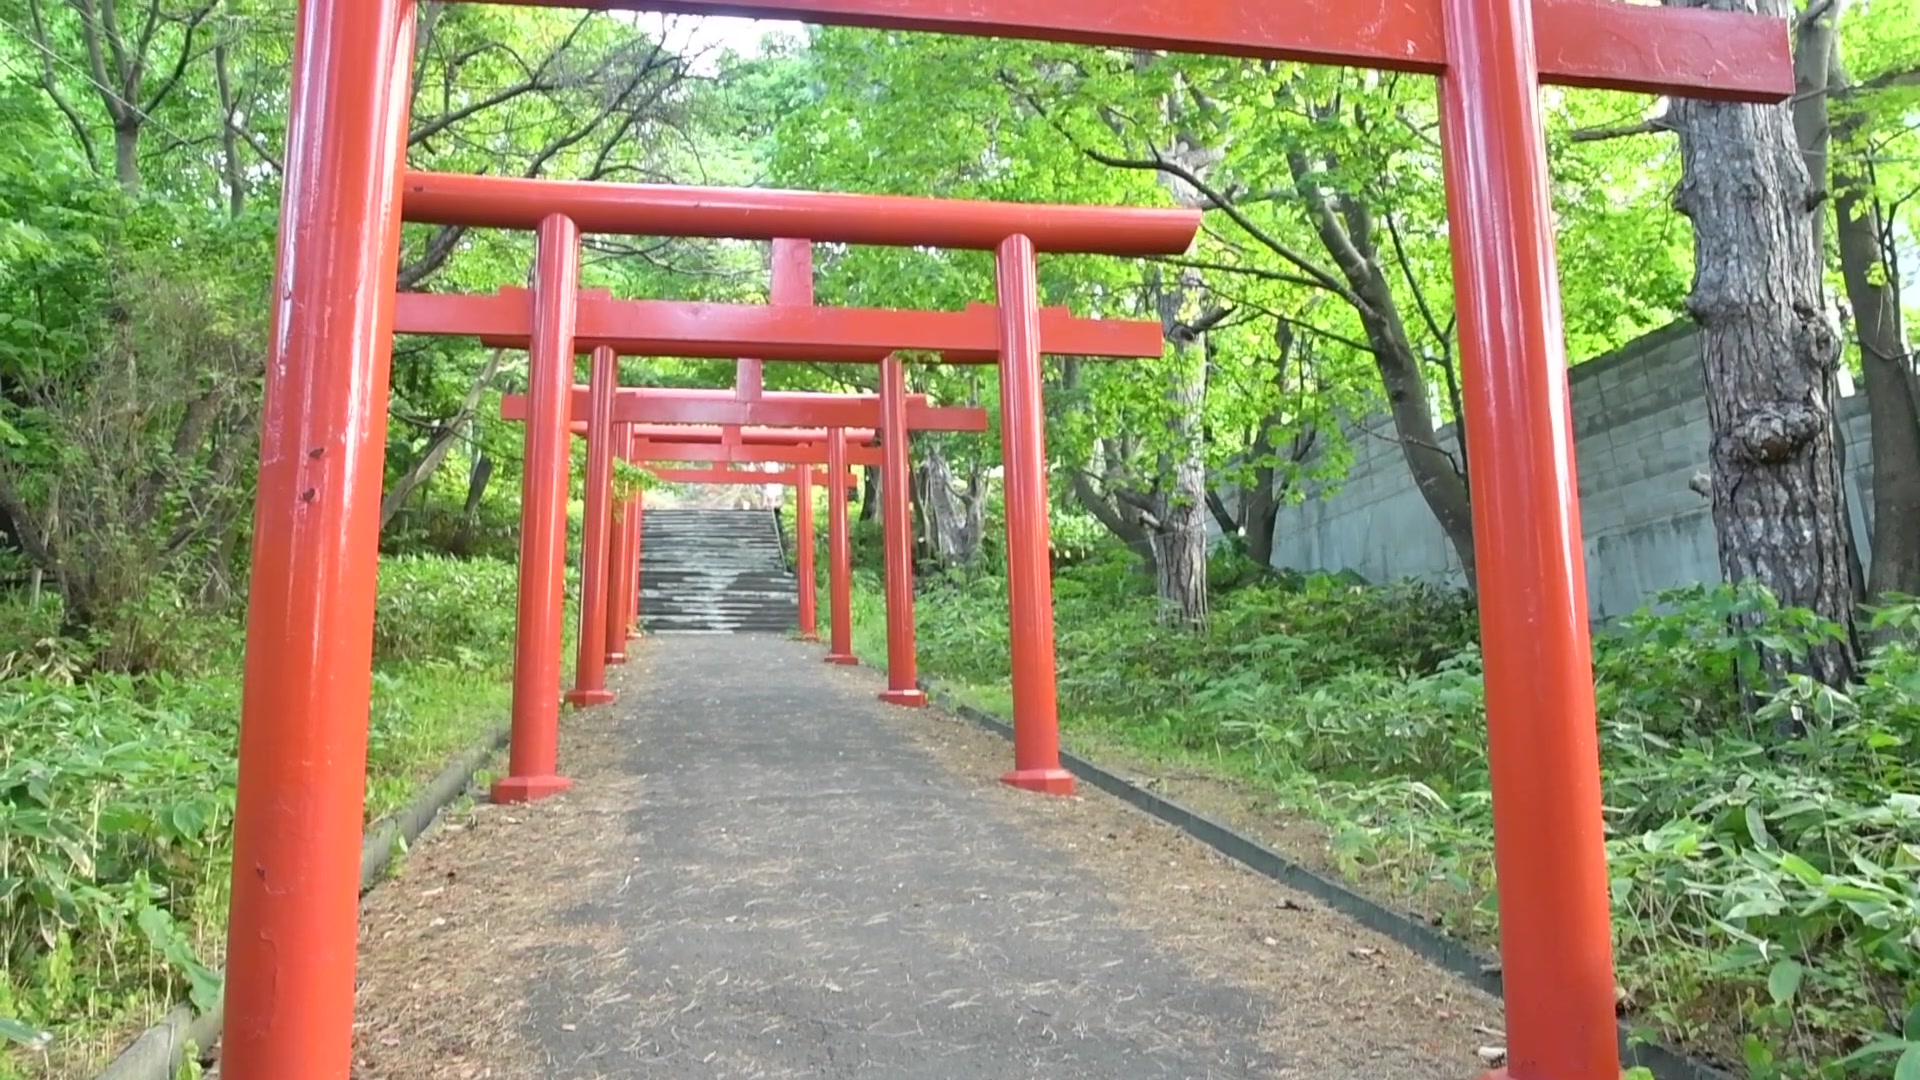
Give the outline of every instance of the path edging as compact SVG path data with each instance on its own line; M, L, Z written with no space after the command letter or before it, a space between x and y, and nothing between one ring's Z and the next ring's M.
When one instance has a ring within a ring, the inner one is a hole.
M1061 749L1062 765L1079 779L1176 828L1258 874L1316 898L1338 912L1410 949L1422 958L1497 998L1503 998L1503 982L1497 971L1488 970L1491 960L1464 943L1434 930L1288 858L1229 827L1136 784L1084 758ZM1631 1041L1628 1024L1618 1024L1623 1068L1645 1067L1659 1080L1735 1080L1731 1074L1657 1043ZM1013 733L1010 723L960 700L924 677L918 683L934 702L992 733L1011 741Z
M444 809L468 790L474 777L508 741L510 728L504 726L448 764L409 805L381 819L366 831L361 854L360 888L363 895L377 884L398 843L412 844ZM215 1044L223 1021L222 998L217 996L211 1008L197 1015L190 1004L177 1005L162 1020L141 1034L97 1076L95 1080L172 1080L189 1043L203 1051Z

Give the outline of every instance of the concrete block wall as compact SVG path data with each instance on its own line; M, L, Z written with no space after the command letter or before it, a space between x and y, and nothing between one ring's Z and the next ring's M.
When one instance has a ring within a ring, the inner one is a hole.
M1709 434L1697 344L1691 324L1677 323L1630 343L1618 351L1575 366L1569 371L1591 612L1596 619L1631 613L1663 589L1719 579L1720 571L1709 501L1687 486L1694 475L1707 469ZM1351 428L1354 459L1346 479L1310 493L1306 501L1280 510L1273 565L1304 570L1352 570L1376 582L1408 577L1459 582L1459 562L1413 482L1389 420L1383 415ZM1840 402L1847 439L1847 495L1863 559L1867 553L1871 484L1868 418L1864 397L1852 394ZM1440 433L1444 445L1457 454L1457 439L1451 427Z

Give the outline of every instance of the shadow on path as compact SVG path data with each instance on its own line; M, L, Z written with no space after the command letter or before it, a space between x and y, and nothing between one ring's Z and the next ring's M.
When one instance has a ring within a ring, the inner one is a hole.
M1336 915L1318 910L1100 794L1055 801L994 785L1005 749L959 733L960 721L878 704L872 673L827 668L816 648L767 636L650 638L643 663L619 675L620 703L566 719L566 769L579 780L574 793L527 808L484 807L415 854L385 903L371 902L363 948L360 1070L365 1080L532 1076L566 1078L867 1077L910 1080L1304 1077L1456 1078L1475 1074L1476 1027L1498 1023L1497 1005Z

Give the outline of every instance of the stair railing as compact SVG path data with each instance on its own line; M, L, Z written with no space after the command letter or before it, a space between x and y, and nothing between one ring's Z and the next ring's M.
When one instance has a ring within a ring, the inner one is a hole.
M783 514L783 507L777 506L771 508L775 530L779 541L784 568L790 573L797 572L796 560L797 553Z

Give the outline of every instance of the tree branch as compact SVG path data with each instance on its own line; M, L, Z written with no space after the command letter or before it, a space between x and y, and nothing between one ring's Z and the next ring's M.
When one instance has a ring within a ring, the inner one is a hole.
M87 125L76 109L60 90L53 61L57 54L49 43L39 0L29 0L28 7L35 46L41 61L41 85L73 130L91 170L97 174L101 171L95 146Z
M1576 143L1596 142L1647 134L1659 133L1673 130L1669 118L1664 113L1660 116L1646 119L1633 123L1571 130L1568 136L1570 141Z
M202 7L186 16L183 37L174 67L158 89L139 109L143 119L150 115L176 87L193 57L193 40L200 26L212 13L219 0L209 0ZM147 41L143 39L140 64L144 69ZM159 6L158 0L153 0L155 11Z

